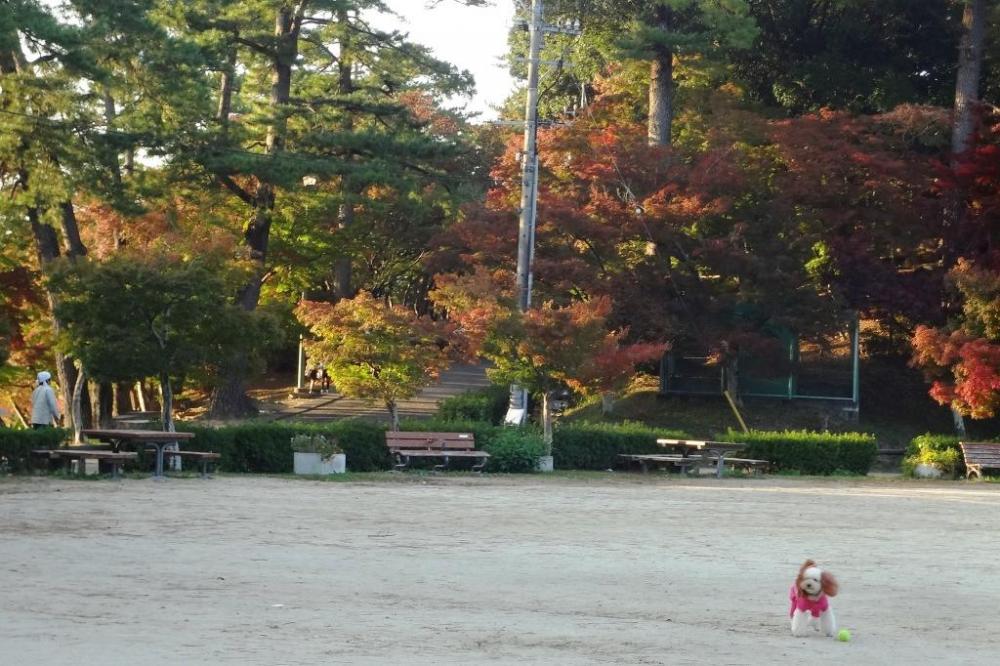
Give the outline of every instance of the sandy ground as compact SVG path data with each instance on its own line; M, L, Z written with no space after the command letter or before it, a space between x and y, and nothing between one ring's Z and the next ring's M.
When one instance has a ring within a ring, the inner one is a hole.
M408 478L400 482L335 483L272 478L74 481L34 479L0 481L0 664L659 664L996 664L1000 571L997 557L1000 485L877 481L638 479ZM787 590L804 557L813 556L839 576L843 590L833 603L842 624L855 635L849 644L820 637L793 639L787 625Z

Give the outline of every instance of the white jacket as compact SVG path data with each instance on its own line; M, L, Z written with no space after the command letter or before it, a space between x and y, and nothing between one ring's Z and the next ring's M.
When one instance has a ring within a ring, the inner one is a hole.
M32 407L31 424L51 425L59 419L59 410L55 394L52 388L47 384L39 384L32 393Z

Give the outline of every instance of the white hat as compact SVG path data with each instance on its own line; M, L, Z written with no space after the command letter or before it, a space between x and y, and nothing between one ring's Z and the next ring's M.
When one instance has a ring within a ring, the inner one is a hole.
M42 371L37 374L37 382L41 383L49 381L51 378L51 374L47 371Z

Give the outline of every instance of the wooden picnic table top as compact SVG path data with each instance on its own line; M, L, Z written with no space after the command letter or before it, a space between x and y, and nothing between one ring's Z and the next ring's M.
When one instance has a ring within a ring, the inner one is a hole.
M706 440L696 440L668 439L662 438L656 440L658 445L700 450L733 451L741 450L747 447L747 443L726 442L722 442Z
M117 441L156 442L156 443L192 439L195 433L118 429L83 429L80 433L87 437L105 441Z

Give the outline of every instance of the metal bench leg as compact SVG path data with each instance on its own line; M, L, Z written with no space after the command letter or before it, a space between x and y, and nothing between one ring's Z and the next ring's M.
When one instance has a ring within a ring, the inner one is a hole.
M201 461L201 479L205 480L211 478L208 472L208 466L210 461L206 459Z

